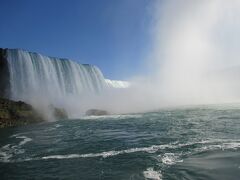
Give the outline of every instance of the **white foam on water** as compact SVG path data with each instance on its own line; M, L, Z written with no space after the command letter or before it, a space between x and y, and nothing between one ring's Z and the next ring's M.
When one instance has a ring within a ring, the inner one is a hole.
M228 143L224 143L222 149L236 149L240 148L240 142L232 142Z
M174 142L170 144L154 145L147 147L132 148L128 149L115 151L115 150L111 151L107 151L98 153L76 154L66 154L64 155L60 154L52 155L41 157L31 157L24 159L19 159L11 160L17 162L37 160L58 159L62 159L85 158L90 158L99 157L106 158L122 154L126 154L140 152L151 153L155 153L161 150L165 150L169 151L171 150L194 145L199 145L202 147L194 147L189 149L192 151L183 152L179 154L169 152L158 156L163 164L168 165L172 165L178 162L183 162L182 158L181 160L182 155L190 155L195 152L197 153L210 150L219 150L232 149L236 149L240 148L240 140L236 140L219 139L215 140L205 140L203 141L178 144L178 142ZM24 139L16 145L8 144L0 148L0 162L10 162L10 158L13 158L17 154L24 153L24 149L20 147L29 142L33 140L25 136L15 136L13 137Z
M101 119L105 119L103 120L108 119L119 119L123 120L121 119L136 118L141 118L142 116L143 115L135 114L137 115L133 114L129 114L127 115L111 115L95 116L86 116L79 118L82 120L88 120Z
M230 150L228 149L236 150L240 148L240 140L234 140L236 141L231 140L223 139L225 140L216 139L218 140L213 141L215 140L204 141L199 143L204 144L204 146L197 148L194 149L195 152L201 152L217 150Z
M109 151L97 153L80 154L76 154L58 155L52 155L46 156L39 158L31 158L15 160L16 161L18 162L35 160L58 159L63 159L82 158L88 158L101 157L105 158L115 156L121 154L127 154L131 153L140 152L154 153L161 149L169 148L173 148L173 146L171 145L152 145L154 146L137 148L132 148L124 150L114 151ZM10 148L5 151L8 155L11 154L13 149L22 153L24 153L24 149L20 149L20 147L33 139L25 137L21 137L18 138L24 138L24 140L20 142L18 146L7 145L10 147ZM3 161L3 158L0 157L0 161ZM7 162L10 162L10 160L8 159L9 161Z
M26 136L17 136L15 137L19 139L23 139L24 140L20 141L19 146L25 145L27 143L31 141L32 141L32 139Z
M162 180L162 176L161 171L154 171L153 168L149 168L145 171L143 171L143 176L144 174L145 179L154 180Z
M160 150L169 149L175 149L191 145L198 144L202 144L202 140L201 142L191 143L182 144L178 144L172 143L174 144L159 145L155 145L147 147L133 148L123 150L115 151L109 151L97 153L79 154L56 155L45 156L40 159L63 159L82 158L88 158L101 157L105 158L114 156L122 154L126 154L139 152L154 153L155 153ZM172 153L166 153L162 155L159 155L163 164L170 165L174 164L178 162L183 162L183 160L179 158L181 157L180 153L179 155ZM205 147L208 147L211 151L211 147L215 147L217 149L227 149L239 148L240 147L240 143L225 143L221 145L209 145ZM197 148L196 148L196 149L200 150Z
M10 162L10 158L11 158L15 155L24 153L24 150L23 149L19 149L17 145L14 145L8 144L0 148L0 162Z
M61 155L54 155L42 157L42 159L62 159L79 158L86 158L97 157L101 157L105 158L118 155L121 154L127 154L131 153L140 152L154 153L161 149L164 149L168 147L173 147L170 145L155 145L148 147L136 148L132 148L124 150L116 151L109 151L98 153L81 154L77 154Z
M10 136L11 138L15 137L16 139L16 137L21 136L27 133L18 133L16 134L12 134L14 135Z
M42 159L69 159L74 158L78 158L81 156L78 154L70 154L68 155L55 155L42 157ZM29 160L31 160L30 158Z
M12 135L11 138L22 139L18 144L9 144L5 145L0 148L0 162L10 162L10 159L14 157L14 155L17 155L22 154L26 151L22 148L22 146L31 141L32 141L32 139L26 136L19 136L19 134L14 134L16 135Z
M10 145L11 144L8 144L0 148L0 161L3 162L8 162L8 161L13 155L9 153L8 153Z
M55 127L58 128L64 125L56 124Z
M180 155L177 155L173 153L164 153L164 155L159 155L161 158L162 163L168 165L172 165L177 163L178 162L184 162L182 161L184 160L180 159Z
M117 151L109 151L107 152L97 153L81 154L76 154L60 155L54 155L42 157L41 159L65 159L80 158L85 158L98 157L102 157L104 158L117 155L121 153Z

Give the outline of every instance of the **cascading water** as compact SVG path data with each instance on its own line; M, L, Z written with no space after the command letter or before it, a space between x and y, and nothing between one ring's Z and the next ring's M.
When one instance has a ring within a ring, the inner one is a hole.
M85 64L80 64L67 59L57 58L44 56L40 54L17 49L1 49L1 55L0 60L2 69L0 74L5 83L0 84L2 91L0 91L1 96L9 98L13 100L19 100L24 101L32 105L41 112L46 115L48 119L51 119L53 114L51 107L60 107L66 110L71 118L78 117L86 112L86 110L93 108L101 108L105 109L104 105L106 100L110 95L113 89L120 89L129 87L129 83L122 81L113 81L105 78L101 72L96 66Z
M95 66L84 64L79 64L73 61L66 59L61 59L43 56L39 54L15 49L7 49L7 58L10 74L10 95L12 99L19 100L28 100L30 95L44 96L50 98L57 98L66 96L71 95L80 95L88 93L99 93L105 88L106 84L103 76L100 70Z
M105 81L108 86L108 87L113 88L128 88L130 85L130 83L126 81L122 81L114 80L105 79Z
M83 107L83 105L87 104L103 92L108 86L101 71L95 66L86 64L80 64L70 60L43 56L37 53L33 53L17 49L7 49L5 57L8 65L9 77L9 98L15 100L21 100L31 104L45 115L47 119L52 119L53 113L51 109L52 105L56 107L61 107L68 111L69 117L75 117L85 112L86 108L92 108L93 103ZM72 115L77 113L77 115Z

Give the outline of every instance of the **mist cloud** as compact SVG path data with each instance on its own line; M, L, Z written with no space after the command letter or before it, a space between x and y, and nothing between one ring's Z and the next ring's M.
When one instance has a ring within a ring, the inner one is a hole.
M122 92L113 92L110 99L111 109L118 112L135 111L144 111L169 106L216 103L220 103L239 102L240 96L240 85L239 81L240 73L239 47L240 43L240 25L239 21L240 17L240 2L237 0L231 0L227 1L223 0L168 0L166 1L156 1L152 8L154 15L152 31L153 35L152 40L153 48L149 55L146 64L152 68L152 74L147 77L143 76L133 78L131 88ZM104 97L105 106L108 106L108 98Z
M240 98L240 62L239 58L240 36L240 25L239 21L240 17L240 2L237 0L231 0L227 1L223 0L167 0L165 1L155 1L151 9L153 13L153 26L151 27L153 48L149 53L149 57L146 61L146 65L151 68L151 74L147 76L143 75L130 78L131 87L127 89L121 89L109 90L100 95L93 96L81 99L78 106L73 103L69 103L85 112L84 111L90 108L96 108L105 109L113 113L118 113L141 112L155 110L166 107L185 105L193 105L215 103L230 103L239 102Z
M195 1L187 0L175 1L172 0L157 4L156 15L155 40L153 61L159 69L155 69L159 84L164 89L161 91L173 101L181 103L193 104L202 103L214 103L227 102L236 100L238 94L234 94L232 90L235 86L237 82L235 77L230 77L231 75L223 77L223 71L238 64L239 49L231 49L234 39L230 39L232 33L239 37L236 32L240 30L237 20L240 16L238 10L240 7L239 1L233 0L228 1L220 0L199 0Z

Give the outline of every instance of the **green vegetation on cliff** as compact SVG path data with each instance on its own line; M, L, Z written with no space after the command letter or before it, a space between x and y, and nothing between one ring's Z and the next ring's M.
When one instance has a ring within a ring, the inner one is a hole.
M0 128L14 126L27 124L37 122L43 121L44 120L42 116L34 110L32 106L21 101L16 102L14 101L2 98L0 98Z

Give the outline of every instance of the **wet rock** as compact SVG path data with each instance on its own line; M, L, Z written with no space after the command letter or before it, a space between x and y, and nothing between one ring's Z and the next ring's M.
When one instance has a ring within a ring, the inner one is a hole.
M0 98L0 128L14 126L28 124L36 122L40 122L44 120L44 119L40 114L36 112L36 110L30 105L21 101L18 101L18 102L2 98Z
M52 113L55 119L57 120L64 119L68 119L68 115L66 110L63 108L56 107L52 104L51 104L49 105L48 106L48 107Z
M61 108L54 108L54 116L57 120L62 119L67 119L68 117L68 115L65 109Z

